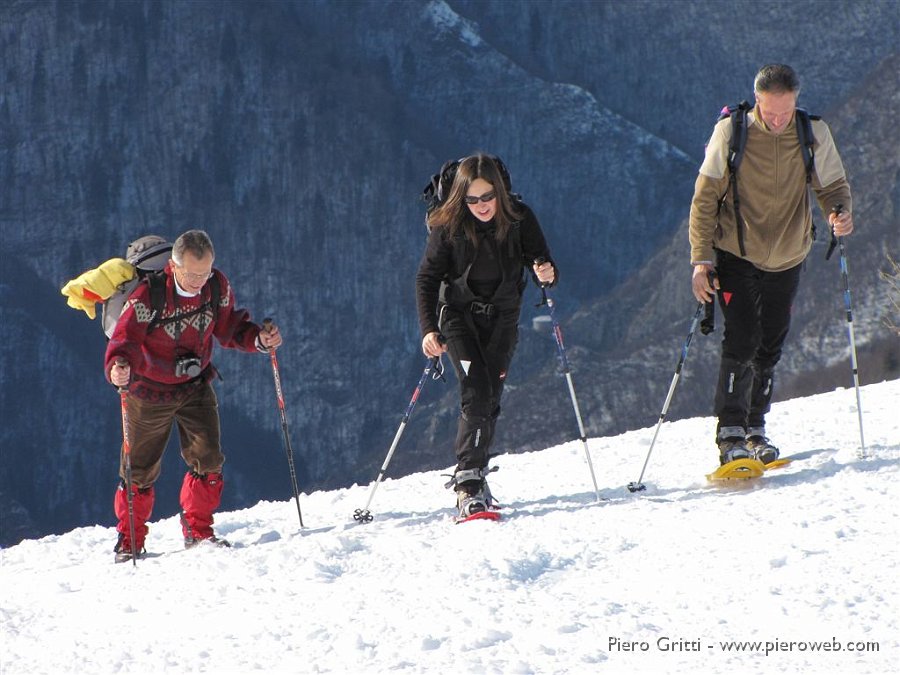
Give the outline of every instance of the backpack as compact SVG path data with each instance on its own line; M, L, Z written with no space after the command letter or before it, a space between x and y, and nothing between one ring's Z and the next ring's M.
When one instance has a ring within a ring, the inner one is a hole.
M101 325L108 340L111 337L126 302L138 285L146 280L149 286L152 313L148 332L159 325L171 320L178 320L190 315L204 310L207 304L212 304L214 319L218 314L219 302L210 301L191 313L179 315L165 320L159 319L166 305L166 284L164 270L171 255L172 245L161 237L154 235L147 235L132 241L127 247L125 260L133 266L136 274L132 279L120 284L112 295L103 302L101 318ZM211 288L210 299L220 299L221 294L218 277L214 274L209 281Z
M425 216L426 226L430 232L427 222L429 215L444 203L449 195L459 164L467 158L465 157L445 162L438 173L433 175L428 184L423 188L422 199L426 205L426 212ZM521 196L512 192L510 175L507 168L500 158L496 156L491 157L499 169L504 186L504 188L514 201L521 201Z
M160 236L148 235L139 238L130 243L127 248L125 258L134 268L136 274L132 279L119 285L111 296L102 302L101 326L107 338L110 338L127 299L143 280L151 276L157 276L164 270L171 253L172 245ZM150 283L152 308L155 316L160 313L165 304L165 285L158 283Z
M745 100L738 105L726 106L719 114L718 121L730 118L732 132L728 152L729 183L734 206L738 241L741 257L746 255L743 237L744 222L740 214L740 201L737 188L737 173L743 158L747 136L747 113L754 107ZM795 122L806 174L806 182L810 185L814 164L814 151L815 139L812 129L811 120L821 120L820 116L812 115L802 108L796 108ZM728 191L718 202L721 209ZM813 226L812 235L815 240L815 226Z

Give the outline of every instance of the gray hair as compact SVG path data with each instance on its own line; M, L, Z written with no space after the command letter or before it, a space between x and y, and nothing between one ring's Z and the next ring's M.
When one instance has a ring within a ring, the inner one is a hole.
M183 255L188 250L195 258L202 259L208 252L215 258L215 251L211 240L209 236L205 231L196 229L187 231L180 235L173 244L171 256L176 265L181 266L183 262Z
M754 80L754 90L755 94L766 93L774 93L778 94L790 92L799 95L801 86L799 77L792 67L784 64L769 64L760 69Z

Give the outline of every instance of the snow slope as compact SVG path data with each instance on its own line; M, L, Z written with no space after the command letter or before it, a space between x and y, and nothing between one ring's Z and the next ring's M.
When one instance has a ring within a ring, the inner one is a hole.
M182 550L175 517L152 523L147 546L160 556L118 566L112 563L113 528L94 526L1 550L2 673L179 673L183 672L350 673L596 673L895 672L900 655L898 547L900 430L900 380L865 387L862 392L868 459L856 459L860 439L853 388L777 404L769 418L770 435L797 460L748 487L713 487L703 477L716 466L711 417L664 424L644 478L646 492L633 494L623 487L638 478L654 428L588 442L604 500L596 504L580 440L531 454L499 457L491 482L494 494L506 504L504 521L455 525L450 521L452 496L437 471L384 482L374 497L372 524L353 524L351 513L366 503L369 486L300 496L307 529L300 531L294 502L267 503L217 516L217 532L233 541L235 548Z

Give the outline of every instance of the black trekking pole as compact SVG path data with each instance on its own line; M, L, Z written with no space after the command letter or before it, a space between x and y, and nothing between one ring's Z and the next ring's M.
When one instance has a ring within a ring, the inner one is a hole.
M273 373L277 402L279 410L286 454L288 463L293 494L297 508L298 516L301 528L305 527L303 523L299 497L299 492L292 449L289 434L284 399L276 353L276 349L268 349ZM266 318L263 322L263 329L270 332L272 324L272 319Z
M378 475L371 488L367 502L364 508L354 510L353 519L360 523L370 523L374 518L369 508L371 504L378 486L382 481L386 471L425 384L430 374L434 371L433 380L443 376L443 370L439 365L441 356L434 356L429 359L409 402L398 429Z
M701 315L705 314L701 330L705 335L715 330L712 322L713 310L710 306L714 304L715 300L709 303L699 302L695 311L689 332L685 341L665 400L663 405L649 449L638 480L627 485L628 490L632 493L645 490L645 486L642 481L646 469L661 426L665 419L677 385L682 369L687 357L691 343L697 327L701 320Z
M560 325L555 315L555 304L551 296L547 292L546 284L541 284L542 302L537 305L539 307L545 304L549 307L551 322L563 373L566 379L577 422L579 432L597 501L601 501L599 490L588 446L586 434L580 409L575 392L571 371L567 357ZM535 264L540 265L546 261L542 258L535 259Z
M863 428L863 422L857 358L852 313L850 283L843 237L836 237L832 227L831 235L832 239L826 257L826 261L830 258L836 244L839 248L841 273L844 284L844 298L851 355L851 365L856 394L861 447L857 457L863 460L866 456ZM843 205L839 204L831 210L836 214L841 214L843 210Z
M125 469L126 496L128 516L129 533L133 566L136 566L136 559L139 552L136 550L135 541L134 506L132 488L132 474L130 441L128 429L129 423L127 404L127 387L119 387L118 389L120 396L123 433L123 450Z

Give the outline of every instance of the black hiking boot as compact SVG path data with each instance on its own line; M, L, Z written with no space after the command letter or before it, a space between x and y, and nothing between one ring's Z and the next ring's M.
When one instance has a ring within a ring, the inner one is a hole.
M750 428L745 441L745 445L752 456L765 465L771 463L780 457L780 451L777 447L773 445L765 435L764 429L760 428Z

